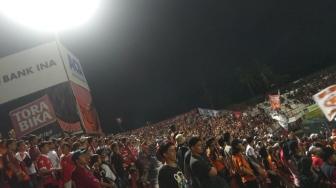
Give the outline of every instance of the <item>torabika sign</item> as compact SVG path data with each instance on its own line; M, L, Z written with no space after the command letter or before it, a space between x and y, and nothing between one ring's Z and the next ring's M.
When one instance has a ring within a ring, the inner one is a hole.
M21 137L22 136L30 133L55 121L56 121L56 118L54 110L48 96L44 96L30 103L20 107L10 112L9 116L10 115L15 132L17 137Z

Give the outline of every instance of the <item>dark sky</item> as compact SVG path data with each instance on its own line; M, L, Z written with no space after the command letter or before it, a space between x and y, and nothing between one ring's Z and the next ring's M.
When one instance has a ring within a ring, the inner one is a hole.
M258 64L267 65L274 75L284 77L277 84L290 81L335 63L336 57L336 2L331 0L318 1L268 0L253 1L231 0L212 1L190 0L143 1L125 0L106 0L92 20L81 27L60 33L61 42L80 59L90 86L94 100L100 115L104 130L109 131L117 131L115 118L123 117L125 129L138 127L149 121L161 120L189 110L197 106L219 108L248 99L251 95L247 87L240 82L238 69L251 70ZM7 19L0 16L0 57L53 40L51 35L36 32L13 23ZM255 87L255 94L265 94L266 88Z

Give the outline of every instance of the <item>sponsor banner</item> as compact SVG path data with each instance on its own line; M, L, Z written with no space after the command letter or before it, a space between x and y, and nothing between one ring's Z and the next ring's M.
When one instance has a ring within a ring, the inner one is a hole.
M34 131L47 125L56 121L56 118L54 110L52 105L47 95L44 96L30 103L13 110L9 113L12 123L14 129L17 137L21 137Z
M14 128L10 113L21 107L31 103L33 101L42 97L47 96L52 106L53 111L56 116L56 120L52 123L37 129L30 133L29 134L41 135L50 137L59 135L63 133L62 129L60 128L59 121L55 121L58 119L60 119L66 123L77 126L76 123L81 121L79 114L77 110L77 103L73 94L71 86L69 82L64 82L57 85L53 86L47 88L33 93L19 98L3 104L1 104L0 111L0 118L2 126L0 126L0 132L4 133L8 133L12 127ZM67 130L76 130L77 128L72 129ZM39 120L36 121L39 122Z
M83 132L81 126L80 121L73 123L69 123L64 121L59 118L57 118L57 122L58 120L59 125L64 132L69 133L78 134L76 133L81 133Z
M82 121L82 123L86 133L99 133L101 132L99 120L97 112L93 104L91 95L89 90L75 83L71 82L71 86L77 102L79 110L80 110L80 114Z
M271 105L272 110L275 110L280 109L281 105L280 100L280 95L269 95L269 101Z
M54 42L46 44L34 48L17 53L0 59L0 104L19 98L32 93L58 84L67 81L67 78L61 58L57 49L57 44Z
M87 81L85 77L84 72L80 63L80 62L77 57L72 54L69 50L64 47L65 46L60 45L61 52L65 65L68 76L71 81L89 90L90 90L89 85L88 87Z
M201 116L218 117L217 116L219 115L219 111L215 110L207 109L198 108L198 111Z
M313 98L322 111L325 115L328 120L331 121L335 118L336 114L336 85L332 85L324 89L318 93L313 96Z

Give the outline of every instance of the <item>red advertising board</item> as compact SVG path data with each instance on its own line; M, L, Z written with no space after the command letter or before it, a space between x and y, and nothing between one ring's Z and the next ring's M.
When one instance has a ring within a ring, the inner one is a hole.
M71 82L71 86L73 90L80 111L84 129L86 133L100 133L101 131L97 112L93 105L92 100L91 94L90 94L89 90L73 82Z
M58 118L57 120L61 128L64 132L71 133L81 132L82 130L81 126L79 121L74 123L69 123L62 120Z
M17 137L21 137L45 126L56 121L56 118L54 110L52 105L47 95L44 96L32 102L20 107L13 110L9 113L12 123L14 129Z

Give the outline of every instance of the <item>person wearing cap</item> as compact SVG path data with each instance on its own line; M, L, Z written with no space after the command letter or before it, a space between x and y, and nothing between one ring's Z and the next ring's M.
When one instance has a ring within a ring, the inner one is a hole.
M176 156L176 149L174 144L170 142L166 142L162 144L161 144L158 150L158 154L163 160L165 162L164 165L160 168L158 177L159 187L162 188L185 188L186 186L186 180L182 172L178 167L177 163L175 162L177 161Z
M39 144L39 149L41 153L39 157L37 159L37 168L39 173L42 177L42 183L44 188L56 188L58 187L58 183L55 177L55 169L53 169L52 163L47 154L48 154L49 150L49 142L41 142L43 143Z
M87 167L89 163L89 155L87 150L78 150L73 153L72 157L72 161L73 161L76 167L73 173L72 174L72 179L74 183L76 188L101 188L100 183L100 182L92 173Z

